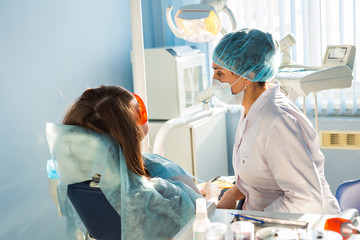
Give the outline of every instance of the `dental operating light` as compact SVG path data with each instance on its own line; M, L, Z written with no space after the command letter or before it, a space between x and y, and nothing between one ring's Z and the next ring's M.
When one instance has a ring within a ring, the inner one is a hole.
M232 25L232 30L236 30L236 21L232 11L228 8L226 4L226 0L202 0L200 4L196 4L188 5L182 7L176 12L175 19L176 27L171 17L172 6L168 6L166 9L166 16L167 22L171 30L176 37L184 39L191 42L208 42L216 39L220 32L224 35L228 32L222 27L218 12L224 11L229 17Z

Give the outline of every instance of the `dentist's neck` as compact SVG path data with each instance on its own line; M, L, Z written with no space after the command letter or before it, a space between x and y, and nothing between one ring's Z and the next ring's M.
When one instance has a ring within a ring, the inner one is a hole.
M245 111L245 115L246 117L250 109L253 104L261 94L269 88L269 86L267 83L263 83L253 82L254 83L250 84L244 92L243 106L244 106Z

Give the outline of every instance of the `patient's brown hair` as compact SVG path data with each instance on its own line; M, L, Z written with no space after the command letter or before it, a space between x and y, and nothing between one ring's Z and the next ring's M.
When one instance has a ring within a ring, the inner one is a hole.
M65 115L63 120L63 124L70 125L75 125L87 128L96 132L109 135L121 146L125 156L128 168L138 175L142 176L149 175L143 163L141 152L141 135L140 130L134 118L134 110L130 103L134 98L131 92L119 86L101 86L97 88L88 89L74 102Z

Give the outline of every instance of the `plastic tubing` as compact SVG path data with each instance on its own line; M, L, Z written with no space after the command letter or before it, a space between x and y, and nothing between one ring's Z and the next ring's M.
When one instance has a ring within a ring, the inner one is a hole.
M197 112L186 115L182 117L172 119L165 122L159 130L154 141L153 152L153 153L158 154L162 156L164 155L164 146L166 138L170 131L178 127L183 126L189 123L203 118L209 116L211 116L213 112L210 110L204 110Z

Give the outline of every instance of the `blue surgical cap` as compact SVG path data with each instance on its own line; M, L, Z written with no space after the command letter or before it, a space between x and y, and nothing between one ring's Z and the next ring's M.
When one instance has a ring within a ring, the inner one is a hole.
M219 42L215 48L212 58L214 63L236 74L246 78L254 82L263 82L270 81L273 77L277 70L279 65L278 50L279 46L277 42L273 37L271 33L255 29L250 29L246 28L226 34ZM254 78L250 77L253 72Z

